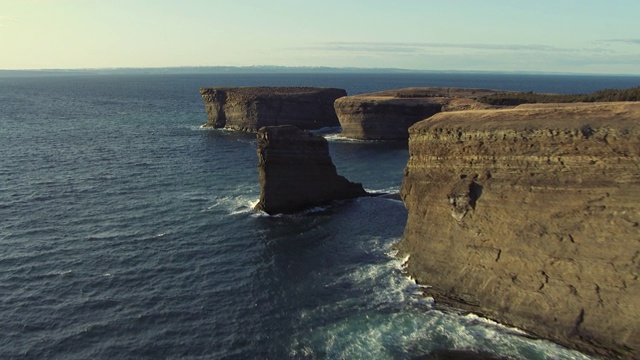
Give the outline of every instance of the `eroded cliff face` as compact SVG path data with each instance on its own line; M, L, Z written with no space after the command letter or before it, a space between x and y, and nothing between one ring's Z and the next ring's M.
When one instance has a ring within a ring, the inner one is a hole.
M479 96L504 92L493 90L453 88L406 88L344 97L335 101L335 110L343 130L341 136L349 138L365 140L403 140L408 138L408 128L417 122L430 117L442 111L447 111L488 108L491 106L474 101Z
M410 128L410 155L401 192L409 214L403 240L397 245L402 253L410 254L407 271L420 283L430 285L426 293L439 302L470 310L577 349L612 356L640 359L640 103L603 103L599 104L529 105L510 110L474 111L441 113Z
M257 151L259 160L258 167L261 190L260 200L255 209L269 214L282 213L293 213L309 207L326 204L334 200L354 198L367 195L361 184L349 182L345 177L338 175L329 153L328 143L324 138L299 129L293 126L262 127L257 133Z
M219 88L204 88L200 89L208 119L205 126L216 128L224 128L254 132L263 126L294 125L302 129L316 129L340 126L332 104L336 99L347 95L345 90L332 88L292 87L221 87Z

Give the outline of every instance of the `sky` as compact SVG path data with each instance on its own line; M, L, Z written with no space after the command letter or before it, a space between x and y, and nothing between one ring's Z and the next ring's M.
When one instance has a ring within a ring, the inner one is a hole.
M382 68L447 71L517 71L640 75L640 0L438 0L316 0L0 0L0 69L53 69L203 66L308 66Z

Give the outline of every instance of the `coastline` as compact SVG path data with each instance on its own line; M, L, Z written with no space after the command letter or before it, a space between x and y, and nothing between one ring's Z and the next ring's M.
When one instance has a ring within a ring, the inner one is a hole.
M369 198L294 216L270 217L253 213L247 204L258 199L255 136L224 130L206 130L198 127L205 121L198 87L210 85L330 85L349 89L353 93L432 82L489 81L492 87L514 86L575 91L598 85L572 77L513 84L520 77L382 75L296 76L271 74L266 76L136 75L51 77L0 79L0 91L7 107L0 117L5 125L2 152L4 188L2 239L6 249L0 260L2 282L12 291L9 302L0 307L6 333L0 352L5 357L123 358L132 357L184 357L251 358L259 354L276 358L289 358L293 352L324 357L410 358L437 348L491 349L514 358L541 357L584 359L588 357L547 341L513 337L485 325L476 318L451 315L436 318L420 313L424 300L395 266L387 266L387 248L381 246L398 239L406 222L388 210L406 211L397 201ZM373 190L398 190L409 153L403 144L330 139L331 153L340 174ZM626 86L623 81L600 86Z

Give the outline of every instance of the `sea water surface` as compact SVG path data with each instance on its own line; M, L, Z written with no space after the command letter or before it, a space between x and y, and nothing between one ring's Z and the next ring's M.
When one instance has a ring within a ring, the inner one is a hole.
M419 293L420 288L402 273L403 260L396 257L392 247L402 235L407 212L399 201L379 198L363 198L288 216L269 216L251 211L259 196L255 135L200 128L207 118L197 89L204 86L290 85L341 87L353 94L412 86L456 86L571 93L638 86L638 78L477 74L317 74L83 75L37 76L0 78L0 359L406 359L440 349L477 350L515 359L585 359L589 357L543 340L537 340L474 315L439 310ZM346 141L327 134L333 159L340 173L374 191L398 191L409 152L405 143Z

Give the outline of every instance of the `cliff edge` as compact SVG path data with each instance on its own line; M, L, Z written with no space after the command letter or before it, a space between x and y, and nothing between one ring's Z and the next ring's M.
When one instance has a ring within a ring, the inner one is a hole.
M494 90L432 87L417 87L382 91L373 93L342 97L335 101L335 110L343 130L341 136L349 138L365 140L406 140L408 136L408 128L415 123L442 111L492 108L493 106L476 101L478 97L500 94L512 94L514 93Z
M309 130L340 126L332 104L336 99L347 95L345 90L332 88L296 87L218 87L216 88L202 88L200 91L208 118L205 127L222 128L254 132L264 126L293 125L299 128Z
M406 271L419 282L429 286L426 293L438 302L469 310L585 352L625 358L640 359L640 103L621 103L524 105L508 110L475 110L440 113L411 127L409 131L410 157L400 193L409 213L404 236L398 246L401 253L410 255Z
M262 127L258 132L257 137L258 168L261 191L260 199L255 209L269 214L282 213L293 213L309 207L326 204L334 200L355 198L368 195L361 184L348 181L345 177L338 175L329 153L328 142L324 138L299 129L293 126L284 126Z

